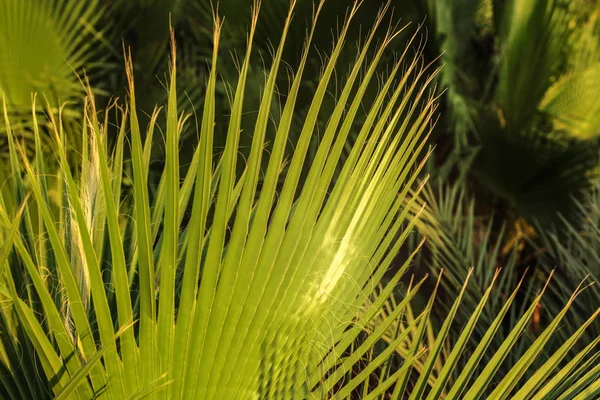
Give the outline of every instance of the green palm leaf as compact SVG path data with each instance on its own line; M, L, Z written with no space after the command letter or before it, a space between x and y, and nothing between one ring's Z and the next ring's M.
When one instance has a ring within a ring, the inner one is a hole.
M500 377L500 386L493 384L497 370L524 332L542 294L535 298L493 355L483 356L517 293L509 297L474 351L466 345L490 295L490 288L479 301L452 354L443 351L468 285L454 301L440 331L433 332L430 321L437 296L424 294L428 304L421 310L412 303L423 282L414 285L402 299L393 301L394 290L418 251L411 252L377 296L373 295L417 221L413 212L423 185L416 182L424 165L423 148L436 111L435 91L428 88L438 72L423 67L418 53L410 60L405 52L382 83L351 148L343 158L346 143L384 53L398 32L390 27L379 44L374 39L388 8L384 7L358 53L328 119L314 158L306 159L346 37L359 4L352 7L319 80L288 168L283 172L285 150L314 30L310 31L268 154L264 149L276 82L293 10L293 3L262 91L250 152L242 173L237 168L242 116L258 8L254 11L246 52L235 84L225 149L217 166L212 165L221 20L215 20L214 49L193 165L181 183L178 145L186 119L179 114L176 85L176 48L172 45L169 95L166 110L165 165L158 193L151 202L149 188L150 148L158 111L151 117L145 144L138 119L131 58L126 62L130 96L114 151L109 151L106 120L100 120L90 92L82 123L81 168L71 169L61 114L49 111L59 167L60 208L50 205L43 159L30 164L14 140L7 111L5 115L11 146L11 168L17 201L0 197L0 224L3 243L0 295L7 306L2 310L0 360L4 397L121 398L209 399L222 398L354 398L359 392L366 398L422 398L433 393L468 393L467 398L478 398L498 387L515 389L525 370L539 354L569 308L571 299L510 373ZM552 373L588 323L540 368L540 380L526 390L528 397L553 378ZM130 132L133 199L122 201L121 190L126 128ZM559 373L578 382L582 390L595 391L598 376L581 378L594 370L569 363ZM466 366L458 380L451 379L447 369L461 364ZM27 362L17 368L14 355L27 354ZM435 367L443 354L449 361L441 370ZM385 304L395 304L388 313L380 313ZM191 206L190 219L181 216ZM438 375L434 381L428 375L435 369ZM37 368L41 374L22 375ZM322 2L314 13L318 19ZM266 171L260 171L266 157Z
M54 0L50 1L35 0L26 2L15 0L5 0L0 5L0 82L0 92L4 93L7 99L9 110L28 111L31 105L31 93L37 92L44 93L52 107L57 107L64 102L79 98L84 94L81 86L74 72L93 74L107 57L100 52L105 41L101 30L97 26L103 15L103 6L96 0L87 2Z

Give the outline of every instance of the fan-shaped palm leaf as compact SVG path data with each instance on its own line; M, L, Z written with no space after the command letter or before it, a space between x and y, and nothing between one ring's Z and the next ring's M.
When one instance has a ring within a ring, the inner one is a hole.
M389 29L371 61L365 60L385 9L361 48L332 113L305 180L299 181L326 91L357 5L353 6L324 70L281 188L277 186L297 94L308 54L305 49L285 103L260 190L258 186L265 134L291 11L264 87L245 172L238 175L236 166L247 74L257 11L253 18L246 55L240 69L231 110L226 146L218 168L213 168L214 96L217 78L220 21L216 20L215 45L194 164L181 184L178 158L179 136L185 119L178 114L175 49L173 45L165 143L164 192L151 205L148 190L149 144L157 113L152 117L146 144L142 143L131 62L126 63L130 82L129 114L124 113L115 156L109 157L105 130L90 96L84 119L81 154L89 160L79 173L70 171L59 115L53 116L63 204L57 215L48 202L43 160L33 165L22 157L26 180L14 169L15 188L31 192L31 200L21 195L22 212L7 210L0 201L0 223L4 240L0 294L3 300L1 361L4 396L38 398L54 395L58 398L294 398L350 398L360 389L366 398L436 397L443 391L452 399L467 391L466 398L506 398L517 386L529 366L539 355L569 308L570 300L509 373L493 384L497 370L527 326L539 298L534 299L495 354L482 366L481 361L516 292L508 300L473 352L465 347L490 292L483 296L430 390L428 375L440 354L462 296L457 297L422 367L423 377L412 381L415 360L423 360L421 343L436 296L431 295L423 311L392 336L380 352L374 348L401 317L420 285L415 286L371 332L364 330L389 298L415 253L409 256L374 300L370 298L415 223L410 212L421 187L414 184L423 164L419 159L436 105L427 91L432 78L421 68L418 54L401 76L402 61L397 62L372 105L349 154L341 166L339 160L355 116L381 56L397 32ZM554 383L552 374L586 326L587 322L538 370L533 381L526 381L516 398L526 398ZM120 204L125 125L130 128L133 181L133 204ZM409 336L412 342L399 367L390 364L397 348ZM37 216L41 229L35 237L30 228L20 230L20 213L26 226L28 216ZM450 373L462 356L469 359L459 378L450 380ZM60 296L55 299L47 272L57 272ZM574 379L578 365L571 363L558 371L563 376ZM597 375L579 384L586 390L595 390ZM21 369L14 362L22 353L29 357ZM373 375L381 374L381 381L372 388L368 383ZM183 213L191 201L190 221L184 223ZM40 366L44 376L25 374ZM11 157L16 161L18 145L13 144ZM342 171L332 180L337 166ZM594 349L580 353L581 359Z
M93 74L99 68L106 57L107 51L102 49L104 44L102 29L97 26L103 15L103 6L95 0L85 2L56 0L48 1L34 0L30 1L6 0L0 4L0 79L0 91L5 94L9 110L29 112L31 104L31 93L43 92L52 107L58 107L61 103L82 97L83 89L74 72Z

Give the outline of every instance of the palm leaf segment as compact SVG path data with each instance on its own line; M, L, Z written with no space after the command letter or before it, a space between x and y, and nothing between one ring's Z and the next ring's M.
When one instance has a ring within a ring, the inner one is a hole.
M297 398L350 397L362 392L364 398L438 398L441 392L454 399L468 389L467 398L479 398L496 387L490 398L507 398L567 311L568 304L509 374L490 388L496 371L526 326L535 306L535 301L487 365L478 365L515 294L508 301L475 350L465 353L466 344L490 292L485 293L441 370L435 368L463 293L457 298L425 359L421 345L435 297L403 327L398 323L422 283L417 284L374 329L366 329L384 306L412 260L412 254L375 298L371 296L413 226L411 189L424 162L418 162L436 105L426 88L433 76L426 77L418 56L408 62L403 55L383 84L335 183L331 182L355 115L381 55L396 33L390 29L369 63L365 58L385 9L359 52L303 184L298 183L314 127L351 20L358 6L354 6L329 58L281 188L277 186L297 92L306 60L306 50L291 84L258 196L257 191L266 128L291 12L265 84L249 157L242 177L236 175L240 120L257 11L250 32L247 54L241 66L232 107L226 147L218 167L213 170L214 95L217 78L220 21L216 19L215 47L194 162L181 184L179 175L178 138L185 120L177 113L175 47L172 53L171 83L167 108L166 163L162 180L163 190L151 206L147 189L150 149L157 111L153 116L143 145L137 116L131 62L126 65L130 80L129 115L124 115L114 155L109 158L104 129L90 98L84 121L82 156L89 160L78 174L69 169L60 118L50 117L55 130L63 206L57 211L49 204L43 158L31 164L23 157L27 180L15 172L12 181L22 207L15 211L2 199L0 213L3 240L0 295L6 305L0 313L2 394L9 398L44 398L48 389L59 398ZM552 391L558 380L551 374L567 354L572 342L567 342L514 397L527 399L538 390ZM120 201L126 125L130 131L134 190L132 206ZM393 367L393 354L410 337L410 343L399 368ZM470 359L460 376L451 380L452 370L462 355ZM597 375L577 383L581 389L594 390L599 384ZM9 139L14 170L18 172L18 144ZM578 377L577 364L569 363L560 374ZM192 203L189 223L182 223L188 203ZM382 338L387 344L382 351L373 351ZM576 341L587 322L568 340ZM375 386L370 379L379 373L380 381ZM6 127L13 138L5 106ZM421 377L413 380L413 363ZM438 371L434 381L428 377L432 370ZM40 367L46 379L34 372Z

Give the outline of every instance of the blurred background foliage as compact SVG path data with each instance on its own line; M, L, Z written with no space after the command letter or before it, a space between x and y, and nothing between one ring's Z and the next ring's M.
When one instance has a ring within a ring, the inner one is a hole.
M598 2L579 0L413 0L407 1L391 0L395 12L388 17L393 23L410 24L395 41L394 46L400 52L411 39L413 48L423 49L423 62L444 65L438 86L442 100L441 119L430 142L438 147L428 172L445 180L460 181L485 199L480 206L501 211L501 215L547 226L559 223L559 213L568 218L573 209L573 200L588 190L597 166L598 130L600 123L600 68ZM113 97L124 98L123 48L130 49L134 57L136 78L143 90L139 106L148 119L155 104L165 104L169 26L174 28L178 42L180 104L188 104L185 111L191 113L201 107L212 44L212 22L215 6L209 1L175 0L95 0L84 2L73 0L30 1L6 0L0 4L0 86L7 99L10 113L26 124L30 116L31 92L44 92L45 100L38 108L55 107L65 102L81 103L84 93L82 81L87 80L107 105ZM252 9L252 0L221 0L217 10L225 19L221 48L224 60L219 67L224 81L234 83ZM327 1L300 96L297 124L301 123L325 58L351 0ZM268 55L280 34L288 7L289 0L273 0L263 3L255 41L257 54ZM306 33L305 29L292 29L283 59L293 68L298 63ZM251 110L258 102L266 65L256 61L250 72L249 84L257 89L245 101ZM368 0L357 16L357 27L368 27L385 0ZM311 0L299 1L294 18L309 24L314 6ZM196 141L194 123L188 122L182 151L190 157ZM231 89L222 83L218 89L221 105L217 112L224 120ZM285 96L289 77L284 69L277 84L280 96ZM249 112L244 116L243 129L250 132L256 113ZM366 32L356 28L346 40L359 42ZM157 139L153 158L160 164L161 144ZM341 65L350 65L354 53L351 47ZM338 93L332 84L329 99L332 108ZM77 107L68 107L73 121L78 121ZM217 146L222 146L225 132L217 132ZM272 117L276 123L280 110L272 109ZM347 72L338 67L339 82ZM248 144L252 138L242 135ZM324 112L322 125L328 120Z
M491 322L518 281L525 276L520 296L526 298L544 283L540 274L556 268L557 279L549 286L555 296L540 305L529 334L535 338L537 326L543 326L545 315L558 310L585 276L600 279L600 182L598 175L600 128L600 1L591 0L391 0L394 13L389 17L389 24L409 24L391 45L399 52L422 50L422 64L444 65L437 83L441 103L439 120L429 140L435 150L425 169L431 178L421 202L427 204L412 242L428 239L416 263L420 273L443 273L441 291L449 300L455 298L471 267L474 271L465 295L472 307L461 308L465 322L500 266L506 270L484 314ZM181 148L182 169L191 158L197 143L194 110L201 110L212 48L214 4L207 0L4 0L0 2L0 91L4 92L11 120L22 124L20 139L32 153L36 146L28 133L32 91L46 94L38 103L40 115L44 107L58 108L64 102L72 103L65 115L65 135L68 141L82 140L69 132L69 124L79 125L83 111L84 82L88 80L98 100L108 106L114 97L126 97L123 50L133 53L139 112L144 127L156 104L166 104L167 94L169 29L173 27L178 45L178 102L190 116L184 129ZM241 55L245 49L253 0L220 0L217 12L226 19L222 33L220 73L224 81L217 88L217 118L226 121ZM326 1L300 91L292 132L298 133L321 73L322 60L326 58L352 0ZM280 37L290 0L264 0L254 41L256 53L267 58ZM298 0L294 18L299 21L289 35L282 60L294 68L298 65L306 33L314 9L312 0ZM257 111L267 63L255 62L248 73L248 87L245 109ZM586 320L598 305L600 294L596 286L577 299L574 328ZM355 26L369 28L384 0L365 0L357 15ZM156 134L152 154L156 187L163 167L163 140ZM243 116L240 148L249 147L256 113L249 111ZM319 122L323 129L340 93L333 82ZM289 69L283 69L277 82L279 96L284 99L289 86ZM216 123L215 158L224 144L226 123ZM1 163L7 163L8 151L4 128L0 128ZM276 104L271 111L273 122L267 136L272 141L280 111ZM351 65L356 53L350 45L338 65ZM360 42L366 32L358 28L348 34L347 41ZM525 310L513 310L506 318L515 321ZM368 103L379 90L374 84L365 98ZM600 334L598 323L585 334L595 337ZM339 83L347 72L341 67L336 70ZM288 152L293 152L295 137L290 137ZM118 123L108 116L117 134ZM563 338L571 334L567 323Z

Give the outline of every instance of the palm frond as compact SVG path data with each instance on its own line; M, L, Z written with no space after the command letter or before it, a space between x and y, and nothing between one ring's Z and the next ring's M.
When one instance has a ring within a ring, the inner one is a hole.
M106 43L102 30L98 25L104 11L101 3L95 0L84 3L76 1L38 1L24 2L16 0L6 0L0 6L0 53L3 54L0 65L0 92L4 93L10 111L19 111L29 113L31 102L31 93L42 92L54 108L65 102L82 97L83 90L73 71L90 75L101 71L102 62L107 58L101 54Z
M561 281L560 285L550 286L557 302L566 298L569 288L573 288L584 279L590 282L597 282L600 277L600 270L596 261L598 257L598 248L600 244L600 236L598 228L600 226L599 189L597 183L595 188L587 197L584 202L577 202L577 218L572 221L562 218L562 228L549 232L542 232L540 250L546 253L541 263L544 268L555 268ZM590 312L589 305L596 303L600 295L600 290L596 284L592 284L583 296L574 303L571 319L573 324L584 319ZM591 340L600 334L600 326L596 323L591 326L588 333ZM548 302L549 312L556 310L556 302ZM567 328L565 334L573 329Z
M93 94L88 93L78 154L86 161L71 169L61 110L49 112L57 158L59 208L50 203L43 159L30 163L14 140L8 113L4 113L11 151L13 201L0 196L0 231L3 241L0 288L3 303L0 326L1 395L10 398L218 398L351 398L359 392L367 399L438 398L440 393L467 398L505 398L512 393L526 399L541 390L553 391L557 375L575 381L581 390L594 391L599 381L592 364L562 363L595 314L550 356L541 355L580 290L569 299L506 374L497 374L526 330L543 293L531 300L496 348L489 347L519 291L505 297L498 314L482 332L475 350L467 345L493 290L495 274L475 301L467 323L455 342L448 334L468 293L469 275L460 280L461 288L438 331L431 326L439 283L420 308L410 302L424 289L421 280L398 300L391 298L419 249L409 254L382 289L373 295L418 221L413 213L424 184L416 181L424 166L423 150L437 108L435 91L429 87L438 71L424 67L418 53L411 60L406 50L396 62L372 103L346 158L342 156L366 92L397 30L382 26L388 6L384 6L358 52L331 111L314 157L306 158L330 84L359 4L353 5L325 64L287 170L282 167L299 90L315 30L313 24L292 81L269 153L264 151L271 109L276 93L276 80L293 12L293 2L264 84L247 162L238 169L241 126L259 7L254 11L245 55L234 86L225 149L214 166L215 96L218 79L221 20L215 19L212 60L199 127L200 141L186 176L180 176L179 142L186 118L180 114L177 93L176 45L172 38L169 92L166 109L165 164L157 193L151 197L149 178L151 145L159 110L152 114L144 143L138 115L131 58L126 62L129 94L127 109L122 109L116 149L109 151L106 120L97 112ZM132 198L123 196L123 152L131 151ZM583 361L597 350L589 345L576 356ZM375 45L375 32L383 28L385 40ZM537 361L540 365L530 380L526 372ZM452 373L459 364L464 367L456 378ZM130 148L123 135L129 130ZM314 13L319 18L322 2ZM383 313L386 303L394 307ZM16 364L20 355L27 362Z

